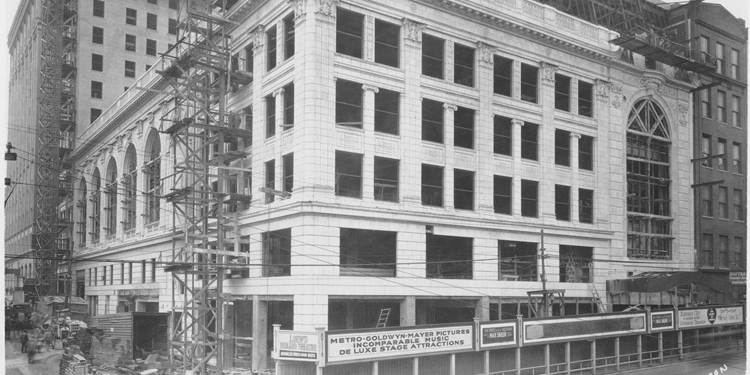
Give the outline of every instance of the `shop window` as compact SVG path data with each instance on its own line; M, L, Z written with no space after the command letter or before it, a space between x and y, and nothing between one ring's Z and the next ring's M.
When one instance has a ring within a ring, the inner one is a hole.
M519 281L538 281L537 266L537 253L538 243L498 240L499 276L500 280Z
M362 197L362 155L348 152L336 151L335 170L335 192L337 196L342 196L360 198Z
M396 277L396 270L397 232L379 231L374 230L341 228L340 233L340 276Z
M375 22L375 62L394 67L399 67L399 38L401 26L376 19Z
M445 40L423 33L422 38L422 74L428 76L440 79L443 79L444 50Z
M262 233L263 268L262 272L264 277L291 276L291 228Z
M443 180L444 176L443 171L443 167L434 166L422 164L421 173L422 204L428 206L432 206L443 207Z
M426 234L426 246L427 278L444 279L471 279L473 275L473 263L472 259L473 247L473 239L469 238L448 236L442 236L431 234Z

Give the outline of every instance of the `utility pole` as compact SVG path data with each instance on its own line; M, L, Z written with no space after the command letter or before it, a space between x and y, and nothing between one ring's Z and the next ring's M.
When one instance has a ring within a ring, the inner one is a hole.
M544 237L544 231L542 228L541 233L541 245L540 249L541 265L541 279L543 288L542 291L542 295L543 311L541 315L543 317L548 317L548 295L546 283L545 261L546 255L545 256Z

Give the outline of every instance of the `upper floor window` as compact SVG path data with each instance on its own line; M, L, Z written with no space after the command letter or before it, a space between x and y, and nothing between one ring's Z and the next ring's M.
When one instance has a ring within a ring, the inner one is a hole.
M740 97L736 96L732 96L732 125L736 127L740 127Z
M700 91L701 105L701 113L703 117L710 118L712 117L711 112L711 98L709 92L710 88L705 88Z
M570 86L571 78L560 74L555 74L555 109L566 111L570 111Z
M157 47L156 40L148 39L146 41L146 54L152 56L156 56Z
M430 141L439 143L443 143L444 123L444 114L443 103L428 99L422 99L422 140Z
M470 47L464 46L460 44L454 44L454 82L465 86L474 87L474 61L475 49Z
M161 202L160 196L161 188L161 169L160 146L159 134L156 130L152 129L149 134L146 143L145 155L146 161L143 170L143 177L145 181L145 189L144 193L145 207L144 218L146 225L160 220Z
M733 173L738 174L742 174L741 149L741 144L739 143L734 142L733 145L732 153L733 159Z
M555 164L565 166L570 166L570 141L571 133L568 131L557 129L555 131Z
M582 135L579 140L578 160L579 166L578 164L579 169L593 171L593 148L594 138L589 136Z
M363 40L363 27L364 16L342 8L338 8L336 18L336 52L358 58L362 58Z
M570 187L562 185L555 185L555 214L557 220L566 221L570 221Z
M593 207L594 203L593 198L593 190L579 188L579 222L584 223L593 223Z
M147 14L147 29L153 30L157 30L157 21L158 19L156 14L148 13Z
M266 138L269 138L275 135L276 131L276 100L273 94L266 96L265 100L266 104Z
M731 70L730 74L731 78L735 79L739 79L739 51L735 49L731 49Z
M512 118L496 115L494 117L494 138L493 147L494 153L503 155L512 156Z
M423 34L422 41L422 74L428 76L440 79L443 79L444 50L445 40L427 34Z
M271 189L275 189L276 185L276 173L275 160L273 159L265 162L265 187ZM265 196L265 203L271 203L275 201L275 195L266 193Z
M169 18L168 21L168 34L173 35L177 35L178 31L178 23L176 19Z
M589 117L593 117L593 84L578 80L578 111L579 115Z
M718 167L719 170L726 171L728 167L727 162L727 157L726 153L727 151L727 140L719 138L717 141L717 154L721 156L717 159L719 164Z
M701 141L701 145L702 157L705 158L711 156L712 150L711 151L712 141L711 136L703 133ZM712 168L712 159L707 159L702 161L701 165L705 167Z
M123 230L127 231L135 228L136 222L136 213L138 185L137 174L138 169L136 151L134 146L131 142L126 151L125 162L123 168L122 185L123 183L122 191L124 196L121 202L123 207Z
M291 83L284 86L283 91L284 89L283 98L284 106L283 115L284 113L283 124L284 130L291 129L294 125L294 119L295 113L294 109L295 95L295 90L294 83Z
M733 189L733 219L736 221L744 221L743 196L743 191L739 189Z
M701 35L700 38L700 50L702 54L702 58L704 62L708 61L708 59L707 59L710 54L709 47L709 42L710 44L709 38L706 37Z
M136 50L136 37L133 35L126 34L125 37L125 50L127 51L131 51L135 52Z
M363 95L362 84L337 78L336 83L336 97L335 120L336 124L346 126L362 129L363 115Z
M716 44L716 51L715 51L717 66L717 72L721 74L725 74L724 53L724 46L722 43L718 42Z
M474 141L474 128L475 110L458 106L454 114L454 145L457 147L472 149L474 148L473 139Z
M267 50L267 70L269 71L273 69L277 63L276 53L277 49L277 31L276 26L272 27L266 32L268 49Z
M100 17L104 17L105 15L105 5L103 0L93 0L93 16Z
M726 101L726 92L719 90L717 92L717 112L718 116L717 120L721 122L727 122Z
M521 99L528 102L537 103L538 69L539 68L525 64L521 63Z
M443 205L443 167L422 164L421 171L421 181L422 189L421 187L422 205L442 207Z
M376 19L375 22L375 62L394 67L399 67L399 44L400 26Z
M102 72L103 70L103 55L96 54L92 54L92 68L90 68L94 71L98 71Z
M92 29L92 43L99 44L103 44L104 42L104 29L99 27L94 26Z
M91 97L94 98L102 99L103 86L102 82L95 81L91 81Z
M103 110L95 108L91 108L90 113L90 123L93 124L101 115Z
M473 210L474 206L474 172L457 169L454 169L454 208L465 210Z
M385 201L398 202L399 198L399 160L379 157L375 156L374 159L374 199L380 201Z
M359 198L362 198L362 162L363 158L361 154L352 153L340 151L336 151L335 158L335 195Z
M538 217L538 181L522 180L521 183L521 212L522 216L529 217Z
M179 9L179 0L169 0L169 1L168 5L170 9L177 10Z
M283 177L283 192L292 192L294 185L294 153L290 153L282 157Z
M125 61L125 71L124 73L125 77L134 78L135 76L136 65L135 62L131 61Z
M493 205L495 213L510 215L512 214L512 177L507 177L495 175L493 179Z
M535 124L526 122L521 128L521 157L525 159L534 160L538 160L538 130L539 126Z
M137 25L137 10L129 8L126 8L126 24L133 25Z
M379 132L386 133L395 135L399 135L399 125L400 93L386 89L380 88L375 95L374 131Z
M506 96L512 96L513 68L513 60L498 56L494 56L493 75L494 79L493 84L493 89L494 93Z

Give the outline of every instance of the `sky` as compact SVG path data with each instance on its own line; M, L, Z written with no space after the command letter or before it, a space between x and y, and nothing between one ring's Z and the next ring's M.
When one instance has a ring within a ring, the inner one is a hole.
M8 115L8 79L10 67L9 66L9 54L7 44L8 34L14 18L16 11L21 0L0 0L5 6L2 23L0 21L0 44L3 46L0 49L0 142L3 154L5 151L5 145L8 141L7 137ZM748 8L749 0L706 0L707 3L717 3L722 5L738 18L749 19ZM6 178L6 162L0 160L0 177ZM0 231L4 231L4 214L0 214ZM686 2L675 0L662 0L669 3ZM2 247L4 241L0 241L0 247Z

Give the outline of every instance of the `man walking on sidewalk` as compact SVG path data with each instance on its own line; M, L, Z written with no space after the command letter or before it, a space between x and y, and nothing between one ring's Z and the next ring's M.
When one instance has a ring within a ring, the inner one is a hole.
M28 335L26 330L24 329L20 337L21 348L21 352L24 353L26 352L26 345L29 340Z

